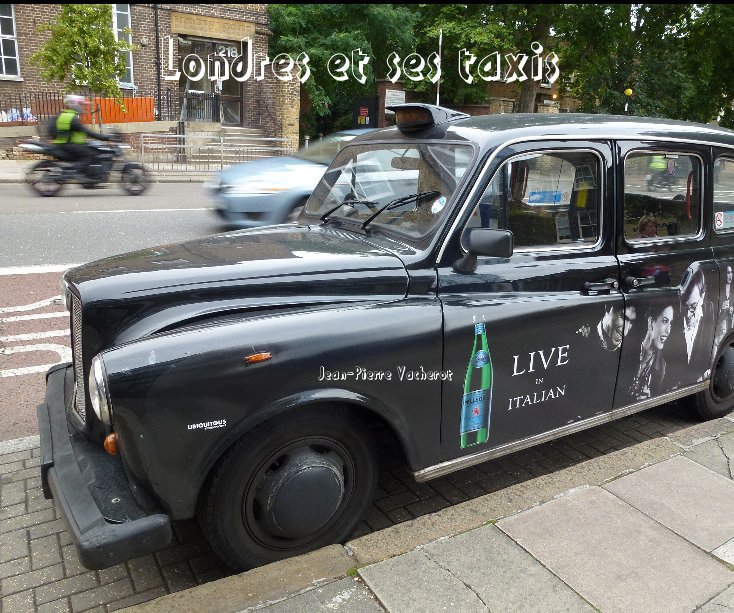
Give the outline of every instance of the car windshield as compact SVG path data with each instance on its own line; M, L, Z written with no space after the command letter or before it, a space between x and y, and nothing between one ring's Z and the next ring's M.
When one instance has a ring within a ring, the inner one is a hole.
M337 132L312 143L307 147L301 148L294 156L301 159L326 165L330 164L340 149L349 141L355 138L356 135L342 132Z
M399 143L369 144L363 143L350 144L340 151L314 192L307 205L306 213L326 218L352 221L371 227L380 226L414 238L425 238L437 228L447 212L448 205L473 157L473 148L465 144L439 143L413 143Z

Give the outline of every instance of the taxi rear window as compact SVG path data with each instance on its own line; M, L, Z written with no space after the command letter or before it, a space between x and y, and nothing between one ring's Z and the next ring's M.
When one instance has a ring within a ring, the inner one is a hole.
M714 227L717 232L729 232L734 230L734 158L728 158L722 157L717 159L714 165Z
M625 239L632 241L698 235L701 228L701 159L695 155L673 152L650 151L646 152L631 152L624 160L624 213Z

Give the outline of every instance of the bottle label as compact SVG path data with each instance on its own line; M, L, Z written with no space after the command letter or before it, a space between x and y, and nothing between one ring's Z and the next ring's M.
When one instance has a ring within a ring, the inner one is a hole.
M475 330L475 335L480 335L485 334L485 326L484 322L479 322L481 323L476 323L474 324Z
M479 390L473 391L463 395L461 421L461 433L470 432L489 427L486 422L487 404L487 390Z
M483 350L476 351L476 353L472 361L475 368L481 368L486 365L489 361L489 353Z

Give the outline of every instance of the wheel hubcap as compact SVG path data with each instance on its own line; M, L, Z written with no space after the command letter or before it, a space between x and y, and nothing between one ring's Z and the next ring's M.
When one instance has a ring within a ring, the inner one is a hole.
M313 447L300 447L277 458L268 468L258 486L254 501L261 525L269 535L285 538L296 539L308 536L325 526L334 515L344 499L345 485L341 459L337 453Z

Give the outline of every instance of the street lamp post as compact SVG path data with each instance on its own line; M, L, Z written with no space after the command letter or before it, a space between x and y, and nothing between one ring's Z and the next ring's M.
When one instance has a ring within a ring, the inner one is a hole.
M626 88L624 91L624 95L628 98L627 99L625 103L624 111L625 115L630 115L632 114L630 110L629 109L629 105L631 97L634 91L630 88Z

